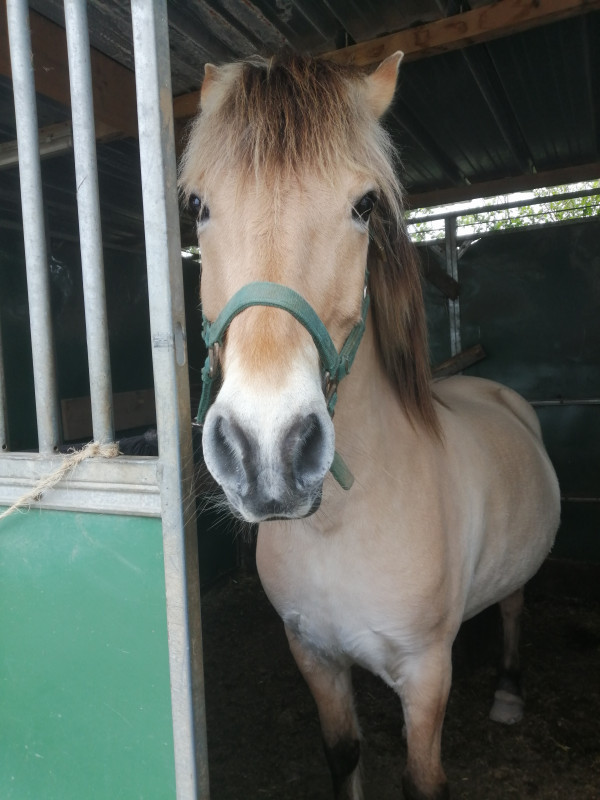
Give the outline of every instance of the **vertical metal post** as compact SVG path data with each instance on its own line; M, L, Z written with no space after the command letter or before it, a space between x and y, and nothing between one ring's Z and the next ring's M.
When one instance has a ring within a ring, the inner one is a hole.
M93 431L94 439L102 443L111 442L114 437L112 413L112 396L101 227L91 69L86 0L65 0L64 6L68 53L76 181L84 298Z
M46 454L55 450L59 442L59 412L56 385L56 375L50 303L49 264L46 245L39 150L37 114L27 0L7 0L7 15L16 120L21 195L29 306L39 450Z
M159 448L164 551L177 795L178 800L208 799L209 792L204 701L197 536L193 508L191 422L178 207L167 13L165 0L132 0L132 13L142 184Z
M458 281L458 257L456 233L457 220L455 216L449 216L445 218L445 240L446 262L446 271L454 280ZM450 346L451 356L455 356L461 352L460 308L459 299L448 299L450 334Z
M7 413L7 407L6 388L2 341L1 323L0 325L0 451L7 451L9 444L8 420Z

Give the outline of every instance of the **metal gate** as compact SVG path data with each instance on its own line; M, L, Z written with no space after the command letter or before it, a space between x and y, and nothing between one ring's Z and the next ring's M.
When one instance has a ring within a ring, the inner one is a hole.
M27 513L15 513L0 522L0 797L62 799L87 797L208 798L197 541L194 518L184 512L192 494L192 445L166 5L165 0L132 0L136 85L159 458L90 456L65 480L47 490ZM9 506L65 461L57 451L61 441L50 308L49 267L44 220L36 103L26 0L8 0L7 8L16 116L39 452L11 452L4 385L12 378L0 367L0 505ZM88 359L94 440L102 447L114 440L112 403L86 0L65 0L65 4Z

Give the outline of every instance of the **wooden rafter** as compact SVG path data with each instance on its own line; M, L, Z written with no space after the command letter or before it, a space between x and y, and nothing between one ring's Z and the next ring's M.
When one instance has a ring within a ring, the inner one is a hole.
M498 0L489 5L332 52L326 56L339 62L366 66L374 64L399 49L404 51L406 60L414 60L502 37L600 8L600 0ZM97 119L126 135L137 135L134 73L93 48L91 54L94 82L94 105ZM70 104L66 39L64 29L31 10L30 19L37 91L65 105ZM0 74L11 77L6 23L5 0L0 0ZM175 117L180 119L192 117L198 109L199 92L195 91L174 98Z
M419 26L327 53L326 57L339 63L352 64L359 66L372 66L398 50L404 51L404 61L411 61L467 47L471 45L503 37L588 12L600 8L600 0L498 0L489 5ZM174 98L174 112L176 118L187 118L197 113L200 97L199 90Z
M410 193L407 198L407 203L410 208L416 209L449 204L469 200L479 197L483 198L546 187L557 186L584 181L600 179L600 161L587 164L567 167L535 173L507 177L483 182L420 193Z
M340 63L368 66L377 63L398 50L404 51L406 61L432 56L525 31L529 29L561 20L600 8L600 0L499 0L476 9L328 53L329 58Z
M374 64L399 49L404 51L406 60L415 60L503 37L600 8L600 0L498 0L477 9L329 53L328 57L340 62L366 66ZM91 54L97 134L104 138L137 135L137 128L134 73L93 48ZM30 17L36 86L38 92L66 106L70 105L66 36L64 29L31 10ZM563 169L552 172L511 177L474 186L458 186L445 190L412 195L409 199L412 207L424 207L479 195L486 196L535 187L600 177L600 164L589 164L579 167ZM11 76L6 17L5 0L0 0L0 75ZM174 98L174 113L177 120L184 120L196 114L199 103L199 90Z
M38 133L40 156L44 158L62 154L69 151L73 148L73 134L71 122L68 121L49 125L39 129ZM18 164L18 145L17 140L0 143L0 169L8 168ZM95 129L97 142L107 142L122 137L122 133L111 126L101 122L96 122Z

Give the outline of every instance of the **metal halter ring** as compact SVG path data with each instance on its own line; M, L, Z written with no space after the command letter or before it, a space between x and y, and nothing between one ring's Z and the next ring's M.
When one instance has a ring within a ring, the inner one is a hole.
M215 378L219 368L220 362L220 347L218 342L216 342L208 348L208 359L209 361L208 376L211 380Z

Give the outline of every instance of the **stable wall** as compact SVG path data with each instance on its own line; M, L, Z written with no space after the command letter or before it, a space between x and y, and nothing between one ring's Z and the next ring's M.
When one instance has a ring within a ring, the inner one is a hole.
M464 373L497 380L517 390L530 401L564 400L566 404L536 407L546 444L557 471L563 497L562 522L553 556L600 562L600 405L578 405L567 401L600 399L600 221L589 220L537 229L519 229L486 235L468 247L458 262L461 343L463 350L481 343L487 358L466 369ZM428 285L426 291L432 363L436 364L450 357L449 324L447 302L439 291Z

